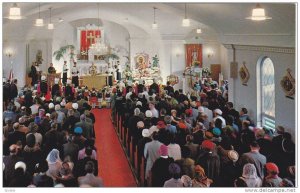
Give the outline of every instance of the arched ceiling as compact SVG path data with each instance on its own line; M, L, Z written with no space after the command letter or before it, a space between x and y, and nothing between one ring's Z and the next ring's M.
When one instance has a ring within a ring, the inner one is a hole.
M164 39L189 39L197 36L195 29L201 26L202 30L201 39L219 41L229 43L225 41L234 41L235 38L241 40L246 36L272 37L287 38L295 41L295 10L296 8L294 3L265 3L261 4L265 9L267 15L272 17L272 20L257 22L244 19L251 15L251 10L255 7L255 3L187 3L187 15L191 20L191 26L186 28L181 26L181 22L184 16L184 3L99 3L100 11L100 19L114 22L119 24L126 28L132 36L136 28L138 28L151 35L156 34L160 36ZM96 3L41 3L41 16L48 24L49 16L49 8L52 7L52 19L55 25L59 25L58 19L63 18L65 22L89 18L97 19L98 12ZM26 30L34 28L33 24L38 15L38 2L32 3L17 3L21 7L22 15L26 17L25 19L18 21L9 20L4 18L8 15L9 9L13 3L3 3L3 33L4 37L14 31L13 26L21 26L22 30ZM158 30L151 29L151 25L153 21L153 7L157 7L156 16L156 20L159 26Z

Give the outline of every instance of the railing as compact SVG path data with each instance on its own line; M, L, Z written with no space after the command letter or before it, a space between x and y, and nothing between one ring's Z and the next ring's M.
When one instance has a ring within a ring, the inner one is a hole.
M123 149L125 153L130 166L138 185L138 186L142 187L146 186L145 181L145 173L146 161L143 155L138 155L138 149L137 144L133 144L133 137L129 135L128 129L124 126L124 117L116 112L115 129L117 134L119 138L120 143L123 147Z

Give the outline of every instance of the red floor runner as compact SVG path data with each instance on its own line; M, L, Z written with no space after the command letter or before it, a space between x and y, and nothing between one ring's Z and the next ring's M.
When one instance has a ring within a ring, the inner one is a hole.
M118 137L114 129L110 118L111 110L109 109L94 109L93 112L95 116L96 120L95 125L96 143L98 160L99 176L103 179L105 187L135 187L137 186L131 170L129 166L123 150L119 142Z

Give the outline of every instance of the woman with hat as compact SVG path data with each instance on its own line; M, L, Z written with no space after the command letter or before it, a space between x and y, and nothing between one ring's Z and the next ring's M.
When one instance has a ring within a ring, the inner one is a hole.
M200 165L196 165L195 168L195 177L192 182L192 187L210 187L210 186L213 182L214 181L210 179L206 176L205 171Z
M153 187L163 187L164 183L172 176L170 176L168 168L170 164L174 162L174 159L169 157L168 154L168 148L166 145L162 144L159 149L159 154L160 156L154 163L151 170L152 186Z
M267 173L264 179L263 184L264 187L279 187L282 180L278 175L279 174L279 170L278 166L275 163L269 162L267 164L266 162L265 168Z
M179 165L175 163L171 163L168 168L170 174L172 178L166 181L165 180L164 187L183 187L183 183L180 178L181 176L181 170Z

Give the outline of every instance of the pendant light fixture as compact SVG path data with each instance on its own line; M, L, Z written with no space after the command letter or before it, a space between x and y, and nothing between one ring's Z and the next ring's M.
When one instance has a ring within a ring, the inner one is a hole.
M196 31L197 34L201 34L202 32L201 28L197 28Z
M54 25L51 20L52 15L51 14L52 8L51 7L49 8L50 12L50 21L48 25L48 29L50 30L54 29Z
M252 10L252 14L251 16L246 18L247 19L249 19L255 21L261 21L265 20L272 19L272 18L265 15L265 9L260 6L260 4L256 4L256 7Z
M21 15L21 11L19 7L18 7L16 3L15 2L11 8L10 8L9 12L9 16L6 18L13 20L17 20L22 19Z
M39 4L39 16L37 20L36 18L35 26L42 27L40 26L44 26L43 18L42 20L40 17L40 2Z
M158 8L154 7L153 6L154 14L154 20L152 24L152 29L157 29L158 28L158 24L156 22L156 9Z
M185 2L185 17L182 21L182 26L185 27L189 27L190 25L190 21L187 17L187 13L186 4Z

